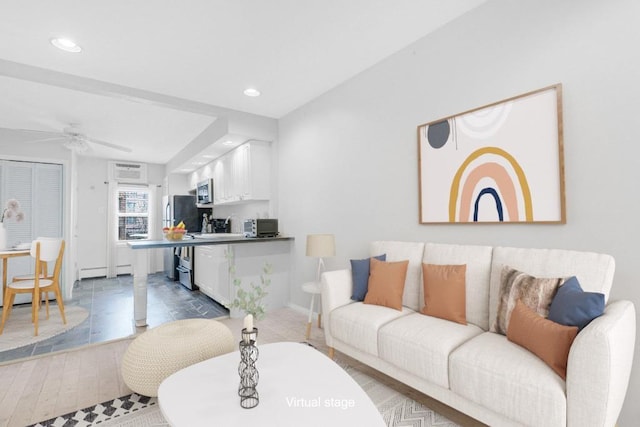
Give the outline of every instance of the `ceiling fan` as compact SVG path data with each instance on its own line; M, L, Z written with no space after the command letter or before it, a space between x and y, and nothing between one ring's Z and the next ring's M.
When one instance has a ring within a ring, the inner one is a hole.
M5 128L13 131L17 131L34 134L37 138L24 142L31 143L51 141L61 140L66 148L81 153L85 152L90 148L90 144L97 144L117 150L125 152L133 152L130 148L104 141L88 137L81 131L79 125L72 123L60 132L32 130L28 129L13 129Z

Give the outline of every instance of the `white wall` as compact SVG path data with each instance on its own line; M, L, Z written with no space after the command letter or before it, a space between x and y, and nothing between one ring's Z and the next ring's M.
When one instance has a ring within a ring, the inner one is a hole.
M314 278L314 261L304 257L305 235L312 233L336 233L337 257L327 260L328 269L348 267L348 259L367 256L367 241L384 239L533 247L567 248L610 253L617 259L617 273L610 299L630 299L640 309L640 288L637 283L640 201L637 189L640 178L638 134L634 128L640 103L640 55L636 54L640 41L640 2L625 0L610 2L602 0L529 0L517 2L493 0L281 119L278 146L278 214L283 232L296 238L294 259L297 270L293 276L292 303L306 306L308 298L297 285ZM418 225L418 172L416 126L559 82L563 84L565 169L567 214L567 225ZM640 417L640 381L640 352L636 341L635 367L619 426L634 425Z
M107 264L108 186L108 164L109 160L97 158L78 156L78 265L81 278L105 276ZM164 165L148 164L148 182L151 187L162 185L165 170ZM156 219L155 224L160 237L162 214L161 204L162 191L158 188L156 200L154 204ZM130 249L125 247L118 250L118 265L129 265ZM163 270L160 256L156 255L153 260L151 272Z
M104 276L106 272L107 247L106 242L108 218L107 214L108 198L108 191L107 160L85 157L78 157L78 182L77 186L78 192L78 266L81 278L100 276Z

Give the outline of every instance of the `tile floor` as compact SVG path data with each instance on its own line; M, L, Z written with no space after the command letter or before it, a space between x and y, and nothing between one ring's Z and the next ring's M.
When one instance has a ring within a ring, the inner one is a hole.
M133 276L126 275L111 279L100 278L77 281L74 285L73 298L64 304L68 306L77 305L89 309L89 316L84 322L67 332L33 344L0 353L0 362L77 347L83 345L125 337L144 330L143 328L136 328L133 319ZM148 304L147 321L150 327L171 321L187 318L214 318L228 315L228 310L199 291L191 291L174 281L165 277L162 272L148 276ZM53 311L58 309L52 306Z

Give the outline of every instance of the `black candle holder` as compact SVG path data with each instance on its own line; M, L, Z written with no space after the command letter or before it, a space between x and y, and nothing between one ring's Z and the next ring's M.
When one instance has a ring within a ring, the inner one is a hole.
M239 343L240 357L240 363L238 369L240 380L238 391L240 398L240 407L247 409L256 407L259 402L259 395L256 388L259 380L259 373L255 365L259 355L259 351L255 344L257 340L258 329L254 328L250 331L243 327L242 332L242 339Z

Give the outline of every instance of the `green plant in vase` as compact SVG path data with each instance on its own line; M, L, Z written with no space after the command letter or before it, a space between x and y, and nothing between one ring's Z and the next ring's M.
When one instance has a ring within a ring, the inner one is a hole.
M259 320L265 316L266 312L266 307L264 299L268 294L266 290L271 284L272 265L266 261L263 265L260 277L260 284L250 282L247 288L242 284L242 280L236 276L236 272L233 251L228 251L226 255L229 265L229 275L236 290L234 299L226 307L229 309L237 309L242 311L246 314L251 314L255 320Z

